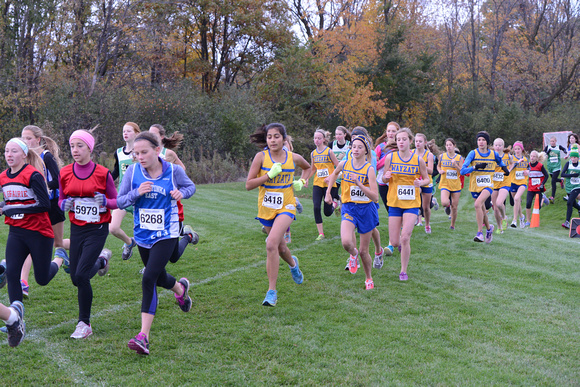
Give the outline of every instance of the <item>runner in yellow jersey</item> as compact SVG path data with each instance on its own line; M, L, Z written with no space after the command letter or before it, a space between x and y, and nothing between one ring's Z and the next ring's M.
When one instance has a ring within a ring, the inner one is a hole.
M493 238L494 225L489 223L485 202L490 198L493 191L493 175L497 166L501 167L505 174L509 174L508 170L501 158L493 149L489 149L490 137L486 131L481 131L476 134L477 149L471 151L466 158L460 172L463 175L470 174L470 190L475 201L476 220L478 231L473 241L490 243ZM486 229L485 238L482 232L484 225Z
M277 302L277 295L276 286L279 268L279 256L289 265L293 280L298 284L303 283L303 275L299 268L298 259L291 254L284 239L284 234L295 218L296 209L295 204L294 189L300 190L304 183L304 178L309 175L311 166L303 157L295 153L287 151L283 148L287 135L285 126L279 123L272 123L258 128L256 132L251 135L251 142L259 146L263 150L257 153L250 168L246 183L246 189L251 190L259 187L258 208L258 220L265 226L268 236L266 243L267 257L266 267L268 276L269 288L262 305L267 306L275 306ZM294 183L295 166L301 167L302 171L301 179Z
M492 194L492 201L497 227L496 233L503 233L507 227L507 219L505 201L511 190L511 175L505 175L501 167L497 166L496 167L493 177L494 190ZM495 152L502 157L502 160L509 169L513 168L513 159L510 153L505 148L505 144L504 140L500 138L496 138L493 145Z
M327 218L332 215L339 198L337 184L330 186L328 183L330 174L334 172L335 168L338 164L338 160L333 152L328 146L330 138L330 132L321 129L317 129L314 134L314 142L316 149L311 152L311 164L312 166L311 173L314 177L312 190L312 196L315 222L318 232L318 236L315 240L321 240L325 238L320 205L324 203L324 214ZM324 202L325 194L329 189L334 202L330 204Z
M446 138L445 143L446 152L440 155L441 160L437 167L439 171L441 178L439 185L441 192L441 196L442 206L450 208L450 229L455 231L455 226L457 215L457 210L462 188L462 184L460 178L460 170L463 163L463 157L455 152L456 142L451 138Z
M383 175L383 183L389 183L389 189L387 195L387 204L389 208L389 238L391 243L398 248L401 254L401 270L399 276L400 281L408 280L407 270L411 252L410 239L421 204L420 187L430 182L425 161L409 148L413 141L413 135L409 128L401 128L396 134L397 152L390 153L385 160L385 171Z
M349 270L353 275L357 270L359 255L366 275L365 289L370 290L374 288L374 284L371 273L372 263L369 252L369 246L373 231L379 223L378 207L377 203L379 196L374 167L366 160L371 150L370 140L365 135L353 135L351 143L351 150L347 159L340 162L334 172L330 175L329 186L334 184L340 172L342 172L341 195L342 208L341 237L343 248L350 254L349 263ZM357 251L354 233L355 227L360 235L360 243ZM326 203L331 204L333 200L330 191L327 190L325 198Z
M526 155L522 141L516 141L512 147L515 166L513 169L511 179L511 191L514 201L514 214L511 226L513 228L517 228L517 221L519 218L520 228L525 228L525 216L522 210L521 199L527 189L528 179L528 172L529 160Z

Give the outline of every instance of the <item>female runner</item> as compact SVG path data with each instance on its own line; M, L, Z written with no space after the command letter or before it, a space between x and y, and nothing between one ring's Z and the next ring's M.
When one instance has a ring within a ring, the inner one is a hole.
M266 266L269 284L269 288L262 305L267 306L275 306L277 302L277 295L276 286L279 268L279 256L289 265L293 280L298 284L303 283L303 275L299 268L298 259L291 254L284 239L284 234L295 218L296 208L293 188L295 165L299 166L302 170L301 180L309 176L311 166L303 157L295 153L284 150L284 142L287 136L286 129L281 123L272 123L258 128L255 133L250 136L251 142L255 144L261 149L267 148L257 153L250 168L246 183L246 189L251 190L259 187L258 208L258 215L256 219L265 227L268 237L266 242L267 258Z
M329 185L336 181L338 174L342 171L342 207L341 236L343 248L350 254L349 263L349 270L352 274L356 273L358 266L358 259L360 255L365 273L365 289L370 290L374 288L374 284L371 273L372 262L369 253L369 247L373 231L379 225L378 204L378 191L374 167L366 159L371 150L371 143L365 135L352 135L351 150L347 160L341 161L336 169L330 176ZM360 235L359 249L357 251L354 235L355 227ZM331 204L333 200L328 190L325 199L326 203Z
M441 160L437 167L439 171L441 178L439 185L441 192L441 199L443 207L450 207L450 212L451 220L450 229L454 231L457 217L457 212L459 200L461 193L462 185L459 177L460 175L460 170L463 163L463 157L456 153L456 142L451 138L446 138L445 143L446 153L444 153L440 156Z
M89 131L77 130L70 135L69 142L74 163L61 168L59 184L59 205L64 212L68 213L71 224L70 233L70 272L73 285L78 288L79 317L77 326L71 337L77 339L84 339L93 334L90 320L93 297L93 292L90 280L98 272L101 277L108 272L111 255L111 251L104 248L108 232L108 228L111 217L110 210L117 208L116 200L117 192L113 179L109 170L91 160L91 155L96 141Z
M433 182L432 177L434 166L434 156L432 152L427 149L427 139L425 135L419 132L415 137L415 151L425 162L427 168L427 172L429 176L429 183L421 187L421 202L422 212L425 219L425 231L427 234L431 234L430 220L431 212L431 200L433 193ZM417 222L421 226L421 218L419 214Z
M470 174L470 191L475 201L474 205L476 213L476 219L478 231L474 239L475 242L483 242L490 243L493 238L494 225L489 222L487 215L486 202L490 198L493 191L493 175L495 172L496 166L500 166L506 175L510 173L499 155L494 150L489 149L490 137L486 131L481 131L476 134L477 149L471 151L466 158L460 172L463 175ZM484 237L482 231L483 227L487 228L485 238Z
M55 249L54 256L64 260L63 267L68 274L69 270L67 263L69 259L66 251L70 248L70 239L63 239L64 233L64 225L65 217L63 212L58 205L58 183L59 170L62 165L59 155L59 148L55 141L44 135L42 129L33 125L28 125L22 129L22 138L27 144L30 150L33 150L40 155L44 163L45 167L43 171L47 179L47 183L49 191L50 206L49 215L54 234L54 245ZM28 297L29 287L28 280L32 262L29 256L23 266L21 276L21 283L24 297Z
M335 130L335 139L332 144L332 150L334 154L339 162L343 160L346 156L351 146L351 135L347 129L343 126L337 126ZM334 204L335 209L335 213L338 217L340 214L340 196L337 202L338 203ZM337 188L337 192L340 193L341 177L339 177L336 182Z
M315 150L311 152L311 174L314 175L312 196L315 221L318 232L318 236L315 240L321 240L325 238L321 213L321 204L324 202L324 216L329 217L334 211L333 205L337 204L338 196L338 189L336 184L329 186L328 181L329 176L334 172L335 168L338 164L337 158L327 145L329 141L330 133L321 129L317 129L314 134L314 142L316 146ZM335 200L330 205L324 201L327 190L330 190L331 197Z
M544 168L543 162L545 162L546 154L542 152L541 156L537 151L534 150L530 152L529 173L528 177L529 179L529 184L526 201L526 226L530 226L530 220L532 211L531 208L537 195L541 209L542 202L542 195L545 190L545 184L549 177L548 171Z
M549 144L544 148L544 152L545 152L548 158L547 169L551 177L551 189L552 187L551 195L549 198L550 203L554 203L554 199L556 191L556 183L560 183L562 189L564 187L564 183L563 179L560 179L559 176L561 169L561 163L562 155L566 155L567 153L566 149L562 146L557 144L557 138L553 135L549 140Z
M566 220L561 226L568 229L570 227L570 221L573 209L576 208L580 218L580 205L576 200L580 193L580 172L579 153L577 149L572 149L568 155L570 160L564 165L562 172L562 177L565 178L565 188L568 197L567 202L567 207Z
M389 209L389 235L393 246L397 246L401 254L401 268L399 276L400 281L408 280L407 270L411 252L410 243L410 238L414 228L421 204L421 199L419 191L420 187L430 183L425 162L415 151L411 151L410 147L413 142L413 136L410 128L403 128L397 131L395 138L399 150L388 155L385 161L385 172L383 176L383 182L389 182L389 189L387 198Z
M0 205L0 214L5 216L5 224L10 225L6 245L6 275L10 302L22 301L23 295L20 279L21 271L26 258L30 255L35 269L34 272L37 283L42 286L47 285L58 272L63 263L63 258L57 256L51 262L54 238L54 234L48 213L50 209L50 201L45 178L40 171L44 168L43 160L34 151L30 150L24 141L19 138L13 138L6 143L5 150L5 160L9 168L0 174L0 185L2 189L4 200Z
M515 166L513 170L511 189L511 193L514 199L514 214L511 226L513 228L517 227L517 221L519 218L520 228L525 228L525 216L522 211L521 199L527 188L528 180L528 169L529 161L524 150L522 142L516 141L512 147Z
M502 234L507 229L507 219L505 201L511 190L511 182L510 175L505 175L501 167L497 165L493 177L494 190L492 194L492 201L497 227L496 233ZM493 145L494 149L497 154L502 156L502 160L509 170L514 167L514 163L512 161L512 155L506 150L504 140L500 138L495 138Z
M136 162L133 153L134 141L136 137L141 131L138 125L133 122L127 122L123 127L122 134L126 145L117 149L115 155L115 163L112 175L113 180L118 179L118 187L120 185L124 175L129 166ZM131 258L133 254L133 249L136 245L134 238L130 237L122 230L121 225L124 218L127 212L132 212L132 208L122 209L117 208L112 211L112 216L110 226L110 233L125 243L122 248L122 259L127 260Z
M188 294L189 282L185 277L178 281L166 272L165 266L174 257L179 255L179 223L176 204L178 200L187 199L195 193L195 186L181 167L160 159L159 154L161 149L158 137L152 133L144 132L135 137L134 153L138 163L129 167L121 184L117 201L120 207L134 206L134 234L141 258L146 268L143 274L142 283L141 332L129 341L128 347L140 354L149 354L149 337L158 302L156 285L173 291L178 304L183 312L190 312L192 301Z

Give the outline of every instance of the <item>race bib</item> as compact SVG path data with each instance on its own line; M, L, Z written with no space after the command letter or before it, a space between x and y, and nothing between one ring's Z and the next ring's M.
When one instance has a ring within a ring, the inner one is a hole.
M16 220L20 220L24 218L24 214L15 214L10 217L10 218Z
M504 174L500 172L495 172L493 176L493 181L502 182L504 179Z
M515 175L515 179L517 180L521 180L525 178L524 171L516 171Z
M352 201L364 202L368 202L369 200L368 198L361 189L356 186L352 186L350 190L350 196Z
M165 222L165 211L162 209L147 209L141 208L139 210L139 214L140 228L148 230L156 231L160 231L164 230Z
M580 185L580 177L574 177L570 178L570 183L573 185Z
M100 221L99 209L99 205L95 202L94 198L80 198L78 199L74 199L74 206L75 218L78 220L84 221L88 223L95 223Z
M329 176L329 173L327 168L323 169L317 169L317 177L320 178L325 178Z
M416 197L415 192L416 187L415 186L407 185L402 185L397 187L397 195L399 200L415 200Z
M450 180L454 180L458 179L458 171L456 170L447 170L446 173L446 179Z
M266 192L263 199L262 206L273 209L277 210L282 208L283 207L284 199L284 195L282 192L278 192L266 191Z
M476 176L476 183L477 187L491 187L492 185L492 183L490 175L480 175Z
M552 163L557 163L559 161L557 156L552 156L550 157L549 158L549 162Z
M536 186L540 184L542 179L538 178L532 178L531 181L531 185Z

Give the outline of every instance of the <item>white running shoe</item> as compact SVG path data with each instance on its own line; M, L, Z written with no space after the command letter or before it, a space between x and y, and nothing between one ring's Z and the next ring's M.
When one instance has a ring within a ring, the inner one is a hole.
M83 321L79 321L74 332L73 333L70 337L76 339L83 339L89 337L93 332L90 324L88 325L84 322Z

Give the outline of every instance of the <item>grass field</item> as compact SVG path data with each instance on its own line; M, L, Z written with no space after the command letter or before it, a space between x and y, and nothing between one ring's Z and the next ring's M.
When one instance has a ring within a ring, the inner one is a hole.
M115 254L108 276L93 278L94 297L92 323L94 335L80 342L69 338L77 322L76 290L62 270L48 286L40 288L32 278L30 296L25 302L28 334L19 348L10 349L4 339L0 345L0 385L280 385L537 385L580 386L580 239L570 239L561 225L566 212L560 189L557 203L541 210L541 226L537 229L509 229L502 235L495 235L491 245L472 242L476 231L472 201L468 192L463 192L456 232L450 231L447 217L442 210L434 213L431 236L417 226L411 240L412 251L408 282L399 282L399 253L387 259L382 270L372 269L376 289L365 292L363 270L355 275L343 270L347 256L340 244L338 217L324 218L326 241L314 242L317 235L308 189L300 195L305 209L292 226L291 250L299 259L305 278L303 285L294 285L287 266L282 264L278 284L278 304L274 309L260 306L267 290L264 235L254 217L257 212L257 190L246 193L243 183L198 186L198 194L185 202L187 221L200 233L200 244L190 247L178 263L168 265L168 271L176 277L189 277L194 305L190 313L182 313L170 292L161 289L161 300L151 333L149 357L140 356L127 349L127 343L140 329L141 267L138 251L129 262L120 260L121 243L111 235L106 244ZM380 211L383 245L387 244L387 215L383 207ZM0 240L3 252L8 228L1 225ZM8 304L7 288L0 291L0 301ZM131 219L125 218L124 229L131 230Z

